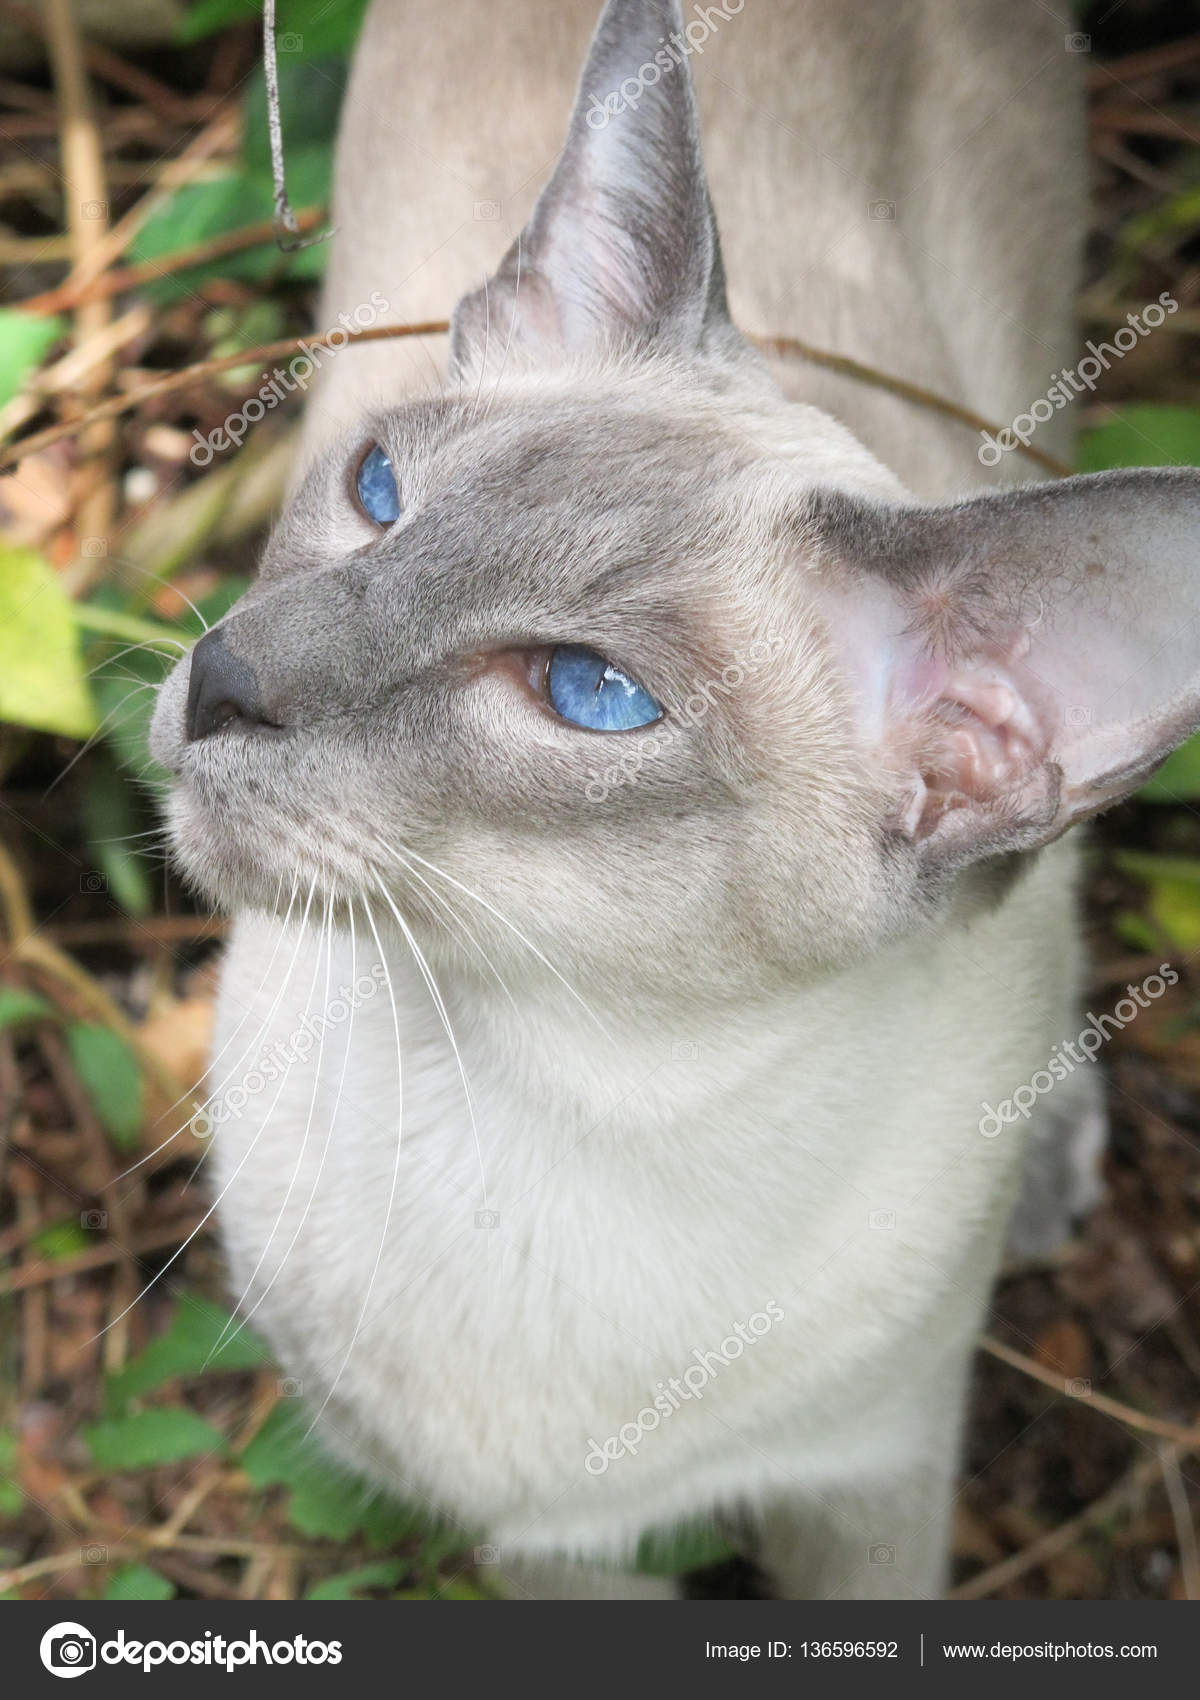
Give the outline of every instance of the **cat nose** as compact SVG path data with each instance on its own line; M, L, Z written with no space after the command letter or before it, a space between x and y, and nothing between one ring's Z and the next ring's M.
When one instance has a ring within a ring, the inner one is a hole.
M230 650L220 628L210 632L193 647L191 658L186 716L187 739L190 743L205 738L228 724L237 723L244 729L270 724L262 707L256 676L249 664Z

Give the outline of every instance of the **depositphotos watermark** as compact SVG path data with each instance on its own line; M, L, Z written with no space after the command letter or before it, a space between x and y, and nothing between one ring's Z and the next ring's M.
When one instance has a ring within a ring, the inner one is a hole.
M977 1129L984 1138L997 1138L1004 1128L1022 1119L1028 1120L1039 1099L1075 1072L1075 1068L1093 1062L1114 1031L1121 1031L1170 987L1178 983L1180 974L1164 962L1158 972L1147 976L1139 988L1131 984L1126 987L1127 996L1117 1002L1111 1014L1097 1016L1089 1011L1086 1024L1074 1041L1062 1041L1048 1060L1046 1066L994 1108L985 1102Z
M782 635L773 632L750 644L744 652L738 651L717 677L704 680L694 679L692 691L676 712L640 735L626 734L622 758L602 771L592 768L584 793L589 801L602 804L613 791L626 784L635 785L646 762L666 750L682 736L684 727L698 724L715 705L714 696L730 697L757 668L776 654L785 644Z
M1036 429L1069 404L1084 390L1094 391L1100 374L1110 369L1111 359L1120 360L1138 344L1139 340L1161 326L1166 318L1178 310L1179 303L1165 290L1156 301L1143 308L1139 314L1127 313L1125 325L1115 331L1111 342L1086 343L1088 352L1075 367L1052 375L1053 380L1045 395L1033 402L1027 412L1016 415L1010 426L993 435L988 431L981 432L982 442L977 452L979 462L989 468L997 465L1004 454L1028 445Z
M249 1101L269 1085L281 1079L295 1063L303 1061L327 1032L337 1028L374 996L387 981L387 969L381 964L375 964L367 974L359 975L353 984L339 986L337 994L320 1014L306 1013L286 1041L279 1041L263 1051L238 1082L224 1087L196 1114L191 1124L194 1136L201 1139L209 1137L217 1127L239 1117Z
M717 1349L706 1351L696 1348L691 1355L695 1361L687 1366L682 1375L654 1383L657 1391L651 1403L602 1444L590 1437L584 1468L593 1476L605 1473L612 1462L626 1455L635 1456L645 1436L655 1430L687 1400L702 1398L704 1391L722 1369L741 1357L746 1347L767 1334L775 1323L783 1320L784 1312L776 1301L771 1300L744 1323L736 1323Z
M647 90L657 84L694 54L702 54L709 37L715 34L721 22L728 21L741 14L746 0L726 0L723 5L693 5L693 15L681 30L660 38L661 45L652 58L602 99L592 93L586 121L591 129L604 129L613 118L628 110L636 110Z
M96 1669L98 1665L133 1667L147 1674L164 1666L203 1666L231 1673L248 1665L339 1665L342 1661L342 1642L311 1640L302 1635L268 1642L251 1629L249 1638L234 1639L209 1631L189 1639L139 1641L126 1637L124 1629L101 1643L86 1627L74 1622L60 1622L45 1632L40 1641L40 1661L49 1672L63 1678L74 1678Z
M239 447L250 429L291 394L305 389L314 372L322 367L325 355L333 356L346 346L352 333L373 327L381 315L390 311L390 303L374 290L369 301L338 315L338 325L315 339L323 345L317 348L302 340L298 350L285 367L275 367L270 375L263 373L264 382L255 395L248 398L216 428L205 435L196 428L189 458L196 467L207 467L219 451Z

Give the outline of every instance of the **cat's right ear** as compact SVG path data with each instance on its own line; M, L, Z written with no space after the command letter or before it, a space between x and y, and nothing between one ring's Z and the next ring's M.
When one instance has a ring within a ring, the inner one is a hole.
M1159 469L1085 475L988 494L946 507L894 507L834 494L815 498L803 525L824 618L854 691L864 750L892 793L887 829L929 876L943 877L980 858L1036 849L1133 792L1200 724L1200 472Z
M547 364L606 349L667 348L686 355L708 349L729 352L742 345L729 320L717 233L704 173L686 37L677 0L607 0L586 62L562 156L526 227L488 283L461 299L451 325L451 375L459 381L472 381L485 366L498 371L503 361Z

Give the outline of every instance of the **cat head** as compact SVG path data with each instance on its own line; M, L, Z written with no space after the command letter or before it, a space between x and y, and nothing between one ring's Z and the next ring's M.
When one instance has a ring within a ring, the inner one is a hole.
M463 951L461 919L511 983L540 957L621 997L661 985L715 998L847 962L966 903L993 900L1018 861L1129 791L1200 722L1196 570L1200 477L1144 471L1065 480L930 509L913 503L886 469L829 416L785 400L729 319L687 60L661 46L682 23L675 0L609 0L593 44L562 157L529 225L487 283L454 312L448 389L438 399L400 402L324 453L282 515L252 591L178 666L159 696L152 744L174 776L169 822L186 873L225 907L269 905L295 884L399 914L431 952Z

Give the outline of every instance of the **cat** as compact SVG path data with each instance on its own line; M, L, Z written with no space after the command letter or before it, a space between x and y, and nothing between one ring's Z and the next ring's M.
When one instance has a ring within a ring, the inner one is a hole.
M328 360L310 399L295 485L251 589L162 686L151 743L173 775L169 827L184 874L236 918L220 991L211 1117L220 1224L244 1318L270 1340L322 1443L380 1487L475 1529L512 1597L678 1597L679 1581L633 1568L640 1538L698 1520L730 1533L783 1598L934 1597L943 1591L970 1356L1032 1147L1028 1244L1051 1239L1092 1196L1100 1118L1094 1070L1080 1068L999 1132L980 1128L1079 1026L1073 825L1128 794L1200 723L1198 475L1147 470L1035 483L1018 455L990 468L963 425L878 388L758 350L745 333L802 336L920 383L1001 424L1026 409L1072 352L1071 312L1083 211L1077 54L1045 8L923 0L680 7L672 0L609 0L596 26L590 1L374 0L342 114L325 321L382 295L394 321L437 320L456 299L448 344L378 343ZM1040 428L1047 450L1070 451L1066 408Z

